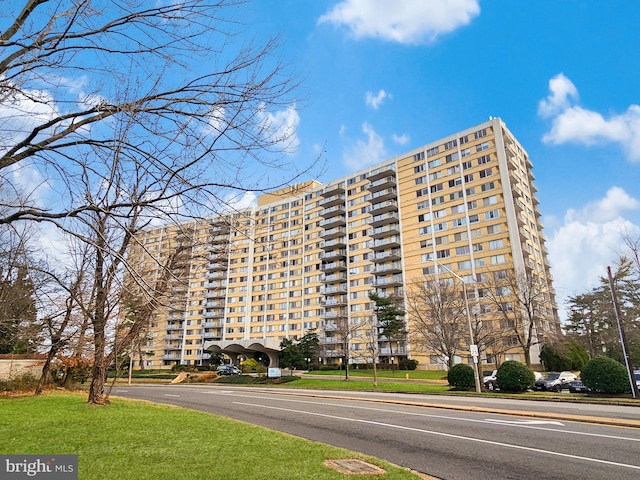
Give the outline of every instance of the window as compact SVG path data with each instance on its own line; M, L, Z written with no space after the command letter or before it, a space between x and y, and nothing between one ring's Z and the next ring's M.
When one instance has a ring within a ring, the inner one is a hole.
M496 195L491 195L493 196L483 198L483 206L488 206L497 204L498 198Z
M494 240L489 242L489 248L490 250L499 249L504 247L504 243L503 239L498 239L500 240Z
M460 166L458 165L454 165L456 166L448 167L447 170L447 175L455 174L460 172Z
M491 264L494 265L502 264L506 263L506 256L503 254L499 255L491 256L490 261L491 259Z
M442 170L429 174L429 180L432 181L436 180L442 177ZM416 184L418 183L418 179L416 179ZM421 178L424 180L424 177Z
M464 246L458 247L456 247L456 255L463 255L468 254L470 253L470 249L468 245Z
M435 168L441 165L441 159L436 159L429 162L428 161L428 165L429 169Z
M429 205L428 201L422 201L417 203L417 208L418 210L425 209L429 207Z
M436 252L436 257L439 259L446 258L450 257L450 249L445 249Z
M440 184L432 185L430 188L431 193L434 193L443 190L443 185L441 182Z
M485 178L492 175L492 168L486 168L488 169L481 170L479 173L479 177L481 178Z
M462 178L458 177L458 178L451 180L448 183L449 188L452 188L458 186L462 184Z
M464 158L470 155L471 155L471 149L469 148L467 148L463 150L462 149L461 154L462 158Z
M438 205L445 202L445 198L444 196L440 196L438 197L433 197L431 201L432 206Z
M456 228L461 226L465 226L467 224L466 217L462 217L457 219L452 220L451 225L452 223L452 228Z
M428 253L422 254L421 258L422 262L427 262L432 260L433 258L433 253L429 252L431 253Z
M464 206L465 205L458 205L451 207L451 213L453 214L462 213L465 211Z
M474 132L474 139L477 139L475 140L485 137L487 134L487 129L485 128Z
M428 157L436 155L439 153L439 146L437 146L427 150L427 152L426 152Z
M488 219L492 219L499 218L500 214L499 210L495 209L497 210L493 210L485 212L485 219L490 220Z
M457 191L459 192L452 193L449 195L449 199L452 201L458 199L463 198L463 192L461 191Z
M423 188L425 189L421 189L417 191L416 190L416 195L418 198L423 196L427 196L429 192L427 188Z
M452 149L456 147L457 147L457 140L453 140L445 143L444 146L445 151L448 150Z
M415 185L419 185L425 183L427 177L423 176L415 179ZM433 175L435 174L429 174L430 180L436 179L430 177Z
M445 158L445 163L450 163L459 159L458 153L456 152L454 152L454 153L446 155Z
M477 223L479 220L479 216L478 214L474 214L469 216L469 222L470 224Z
M501 231L501 225L494 225L492 226L488 226L487 229L487 234L492 235L490 234L500 233Z
M490 155L483 155L477 159L477 163L478 165L482 165L490 162Z
M466 240L468 239L468 235L466 231L465 232L455 233L454 236L454 241L461 241Z
M482 144L476 145L476 152L481 152L489 149L489 142L483 142Z
M487 182L489 183L482 184L481 189L482 192L488 191L494 189L495 187L494 182Z
M418 153L413 155L413 159L415 163L415 161L420 161L425 159L425 154L424 152L420 152Z
M425 164L422 164L415 167L414 168L414 174L416 174L424 171L425 169ZM415 156L414 157L415 159Z
M467 209L469 210L476 209L478 205L477 206L477 201L473 200L475 201L471 201L467 202Z
M467 135L466 135L459 138L460 145L464 145L464 144L468 143L469 140Z
M471 269L471 265L472 265L470 260L468 260L464 261L458 262L457 267L458 270L467 270Z
M447 222L444 222L440 223L434 224L434 231L443 231L447 229Z

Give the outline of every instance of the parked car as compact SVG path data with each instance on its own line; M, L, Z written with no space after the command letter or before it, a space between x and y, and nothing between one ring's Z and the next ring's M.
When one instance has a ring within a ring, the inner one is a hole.
M218 366L216 372L219 376L228 375L237 375L242 373L240 369L234 365L230 365L228 364L226 365L222 365Z
M486 390L492 391L498 388L496 374L497 376L497 369L492 371L487 371L483 372L483 383Z
M634 371L634 375L636 383L636 384L639 390L640 390L640 370L636 370Z
M586 393L590 392L590 389L584 385L579 376L574 381L570 381L568 384L569 391L572 393Z
M568 383L577 379L576 375L569 371L564 371L562 372L547 372L539 379L535 383L534 388L538 390L547 391L553 391L560 392L564 387L568 388Z

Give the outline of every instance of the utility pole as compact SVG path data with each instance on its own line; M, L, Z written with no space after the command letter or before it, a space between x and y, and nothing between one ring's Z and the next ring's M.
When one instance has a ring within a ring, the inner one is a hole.
M624 328L621 321L621 315L618 303L611 271L611 267L607 266L608 277L614 309L619 331L621 344L630 383L632 395L634 399L638 399L638 390L633 371L630 361Z

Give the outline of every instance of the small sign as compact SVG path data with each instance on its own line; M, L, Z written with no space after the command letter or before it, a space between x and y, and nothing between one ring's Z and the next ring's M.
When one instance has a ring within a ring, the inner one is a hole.
M0 455L0 478L8 480L11 479L17 479L46 478L52 480L78 480L78 455L48 455Z
M282 376L281 369L279 368L269 368L268 371L268 378L279 378Z
M478 357L479 353L478 350L478 346L476 345L470 345L470 352L473 357Z

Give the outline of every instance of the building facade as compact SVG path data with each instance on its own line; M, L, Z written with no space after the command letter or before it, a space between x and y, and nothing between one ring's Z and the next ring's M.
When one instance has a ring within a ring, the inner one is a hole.
M220 214L201 221L144 230L129 252L129 260L150 283L159 276L165 262L178 245L183 245L179 261L174 262L167 299L157 310L141 342L147 367L169 368L177 363L195 365L206 363L212 353L224 353L236 362L251 356L276 366L278 349L282 338L297 339L310 332L318 333L321 348L318 361L324 364L382 362L412 358L418 360L418 368L439 368L447 361L412 343L412 315L405 315L406 333L399 338L385 338L375 326L374 304L369 297L371 291L382 297L394 297L401 306L413 281L435 275L466 282L476 321L479 313L485 323L506 321L483 300L481 279L492 273L524 272L537 278L544 287L544 316L532 333L540 338L560 330L530 157L500 119L493 118L484 123L433 142L405 154L328 183L309 182L260 196L256 206L233 214ZM508 348L483 350L481 360L492 363L501 358L524 360L515 340ZM470 361L462 352L459 361Z

